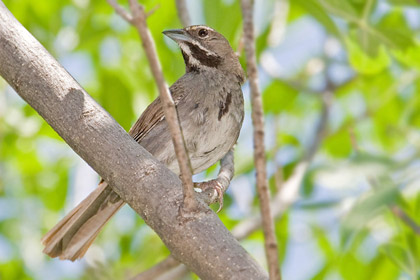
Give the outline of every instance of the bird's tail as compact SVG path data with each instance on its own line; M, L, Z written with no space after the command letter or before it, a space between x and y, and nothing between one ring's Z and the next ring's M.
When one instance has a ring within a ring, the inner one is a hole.
M118 196L106 182L102 181L96 189L57 224L42 238L42 242L45 246L43 252L51 257L58 257L61 259L67 259L73 261L83 257L87 250L108 220L124 205L124 201Z

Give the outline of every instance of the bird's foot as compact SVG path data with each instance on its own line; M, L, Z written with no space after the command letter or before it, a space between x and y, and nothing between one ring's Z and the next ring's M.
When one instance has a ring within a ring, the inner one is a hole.
M197 188L204 192L211 190L215 190L217 193L217 200L219 204L219 207L216 213L219 213L220 211L223 207L223 187L219 181L216 179L208 181L204 182L202 182L194 183L194 188Z

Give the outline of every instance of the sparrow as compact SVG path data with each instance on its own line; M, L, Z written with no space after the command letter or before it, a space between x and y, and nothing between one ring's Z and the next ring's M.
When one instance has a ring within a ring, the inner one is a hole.
M238 139L244 116L244 104L241 86L245 79L243 70L235 53L225 37L210 27L202 25L194 25L183 29L167 30L162 33L173 40L179 45L186 67L186 73L170 87L170 92L174 101L182 130L186 148L190 161L193 174L202 172L223 158L235 144ZM42 238L42 242L45 246L43 252L50 256L73 261L82 257L106 223L125 203L103 179L94 191L78 205ZM180 174L179 168L167 122L166 121L159 96L145 110L130 130L129 133L137 142L174 173Z

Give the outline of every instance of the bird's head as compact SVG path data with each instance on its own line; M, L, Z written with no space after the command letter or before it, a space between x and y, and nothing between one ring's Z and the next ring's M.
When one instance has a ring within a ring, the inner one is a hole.
M239 62L238 58L225 37L210 27L203 25L195 25L181 29L167 30L162 33L176 42L180 46L186 66L187 72L194 71L199 71L206 68L212 68L231 73L235 75L241 83L244 81L244 72Z

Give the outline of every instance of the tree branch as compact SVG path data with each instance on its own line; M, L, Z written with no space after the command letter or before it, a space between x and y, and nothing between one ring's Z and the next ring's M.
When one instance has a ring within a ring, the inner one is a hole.
M125 20L130 23L132 23L133 19L129 12L128 12L114 0L107 0L108 4L114 8L115 12L119 15Z
M390 208L391 212L413 231L416 235L420 235L420 226L402 209L398 206L396 205L392 205L394 206L390 206Z
M12 15L0 0L0 74L16 91L22 98L32 106L71 147L77 153L106 181L110 184L115 192L135 210L160 237L176 259L185 264L202 279L267 279L266 273L238 243L213 211L200 201L198 206L201 211L187 219L179 220L179 208L182 203L182 186L178 177L154 158L125 132L106 111L98 105L68 73Z
M270 279L274 280L281 279L280 268L278 256L278 249L274 226L274 221L271 213L270 200L266 170L266 162L264 138L264 124L261 94L258 85L258 76L255 49L254 27L253 20L253 0L242 0L241 5L243 17L243 25L244 43L247 65L247 70L251 93L252 119L254 130L254 159L256 171L257 190L260 202L260 208L262 219L263 230L265 239L265 249L269 271Z
M216 179L212 180L217 182L221 188L224 194L229 186L234 174L234 147L220 160L220 169L218 175ZM157 277L178 266L179 265L183 265L178 262L175 265L173 262L173 258L170 254L166 259L147 270L141 273L134 278L136 280L157 279ZM217 192L214 190L209 188L208 191L201 193L196 194L207 204L211 204L217 201L218 197ZM152 274L154 278L148 276ZM166 264L170 262L171 266ZM188 269L184 272L187 273ZM220 209L222 205L220 205L219 208Z
M135 0L129 0L131 13L131 17L126 15L126 11L115 2L115 0L107 0L114 9L120 15L136 28L142 41L142 44L149 62L152 73L158 87L160 99L161 99L164 113L166 119L170 130L175 151L180 169L182 184L183 182L183 209L182 213L188 213L197 210L197 202L192 181L192 173L188 155L186 150L180 125L175 105L171 95L164 79L154 42L147 25L144 7Z
M181 22L181 23L184 27L192 25L191 24L191 22L189 14L187 7L186 0L176 0L176 5L178 16Z
M293 173L285 182L279 191L271 202L273 216L277 219L283 215L291 206L298 199L299 191L301 185L305 174L309 166L325 135L332 99L332 93L329 91L325 91L322 95L322 111L315 133L313 141L307 150L302 160L294 169ZM242 240L260 228L262 222L260 215L254 215L235 226L231 232L238 240Z

